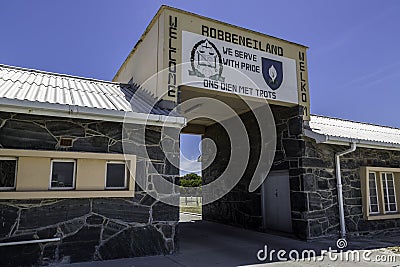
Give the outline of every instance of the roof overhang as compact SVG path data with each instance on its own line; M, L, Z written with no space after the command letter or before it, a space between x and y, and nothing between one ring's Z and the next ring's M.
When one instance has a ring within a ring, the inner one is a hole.
M24 100L0 98L1 111L8 112L57 117L62 117L91 120L120 122L132 124L141 124L177 128L183 128L186 124L186 119L183 117L171 116L152 114L148 114L129 111L103 109L75 106L43 102L36 102Z
M342 137L327 135L315 132L311 129L304 129L304 136L314 139L317 143L321 143L335 145L339 145L348 146L353 143L357 144L357 147L361 147L374 149L387 150L395 150L400 151L400 144L380 142L367 140L357 139Z

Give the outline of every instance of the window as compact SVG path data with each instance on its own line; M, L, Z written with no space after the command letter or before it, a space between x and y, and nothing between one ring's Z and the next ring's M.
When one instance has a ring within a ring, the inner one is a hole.
M124 161L108 161L106 165L106 189L126 189L127 187L127 173L126 162Z
M400 168L372 167L361 167L361 181L364 217L368 220L395 219L400 218L400 213L398 207L400 204L400 191L395 190L400 187Z
M15 189L16 172L17 166L17 159L15 158L1 158L0 156L0 190L10 190Z
M376 172L370 172L369 175L369 201L370 199L369 206L369 210L370 214L375 214L379 213L378 193L376 179Z
M74 189L75 185L75 179L76 165L75 160L52 160L51 163L51 180L50 189L62 189L60 190Z
M61 199L70 198L125 197L129 198L135 196L135 175L129 170L135 170L136 164L136 156L131 154L102 153L63 151L53 151L10 149L0 149L0 200L7 199Z
M385 173L385 172L381 174L382 176L382 186L383 190L384 202L385 211L388 213L393 212L397 212L397 207L395 190L394 177L393 173Z

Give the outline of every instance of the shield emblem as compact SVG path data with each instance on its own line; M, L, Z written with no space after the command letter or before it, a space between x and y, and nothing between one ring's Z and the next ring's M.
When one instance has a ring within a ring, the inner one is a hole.
M262 57L262 73L265 81L269 87L273 90L277 90L281 85L283 81L283 63L279 61L274 60L267 58Z

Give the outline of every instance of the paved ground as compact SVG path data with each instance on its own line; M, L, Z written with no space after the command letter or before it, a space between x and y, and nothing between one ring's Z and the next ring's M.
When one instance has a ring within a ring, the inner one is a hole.
M376 257L397 257L395 262L386 262L378 266L392 266L400 267L400 254L394 254L386 250L375 250L379 248L400 245L400 236L393 235L383 236L378 239L364 238L348 239L348 249L354 250L358 249L360 253L366 250L372 255L366 254L371 261L354 262L350 261L330 260L329 257L333 258L346 255L344 253L324 255L322 262L320 257L315 257L316 260L295 262L279 262L275 252L272 258L273 264L267 259L261 262L257 257L257 253L267 245L267 251L284 249L288 253L294 249L301 252L305 250L313 249L319 252L323 249L337 249L335 240L330 240L306 242L287 237L251 231L204 221L200 221L198 216L187 214L181 214L182 222L179 226L180 247L179 252L173 255L148 257L115 260L109 261L62 265L68 267L107 267L111 266L132 267L148 267L159 266L174 267L191 266L195 267L212 266L329 266L377 266ZM263 257L265 253L261 252L259 256ZM351 258L353 254L346 254Z
M200 215L192 213L184 212L180 212L180 218L179 222L182 223L186 223L198 221L202 219Z

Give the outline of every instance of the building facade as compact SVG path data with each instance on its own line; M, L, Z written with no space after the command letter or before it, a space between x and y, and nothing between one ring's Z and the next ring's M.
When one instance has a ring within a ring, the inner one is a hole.
M123 85L11 67L1 66L2 105L0 134L1 152L0 158L1 168L1 243L18 242L22 244L1 247L1 266L24 266L39 265L57 262L71 262L109 259L149 255L169 254L176 250L176 229L179 215L178 207L168 205L150 196L135 183L139 178L155 186L161 172L165 179L174 180L179 173L178 168L165 157L160 148L161 139L176 140L175 150L167 151L179 159L178 140L165 134L178 131L177 125L184 122L178 116L168 131L161 131L162 126L149 120L133 122L124 121L123 107L129 108L130 104L125 98L139 89L133 85ZM82 99L74 99L73 105L63 105L74 109L74 112L60 110L57 102L68 101L67 96L80 95ZM168 112L153 107L153 114L159 122ZM32 102L27 98L36 97L44 92L43 99ZM110 110L116 113L121 112L121 118L118 114L104 115ZM72 164L71 177L67 172L69 166L64 164ZM101 103L110 103L99 108L92 107ZM146 104L135 102L136 108ZM65 98L53 98L55 93ZM36 240L45 240L39 243L28 243ZM137 138L145 133L144 139ZM53 95L45 95L51 91ZM56 86L51 85L52 79ZM72 83L77 87L71 88ZM3 97L8 92L8 97ZM62 168L57 168L60 163Z
M309 109L306 47L172 8L162 7L120 69L112 82L103 81L0 65L0 266L27 266L168 254L176 252L179 246L179 208L176 201L179 196L179 133L200 133L203 140L212 140L217 150L211 150L204 142L202 159L205 166L202 175L204 185L217 181L232 162L233 148L239 146L225 126L240 120L249 142L248 158L241 174L230 176L238 181L219 198L203 205L203 219L259 231L287 232L305 240L327 237L337 238L397 230L400 225L400 129L311 115ZM265 108L266 98L268 114L264 112L260 123L258 109ZM265 125L274 138L265 140ZM235 112L222 113L224 104ZM266 150L272 157L259 161ZM214 107L211 100L219 100Z

